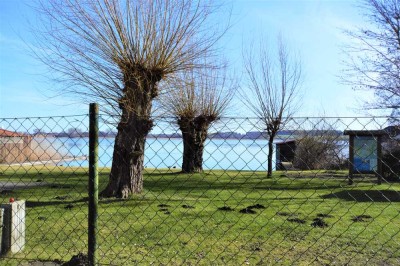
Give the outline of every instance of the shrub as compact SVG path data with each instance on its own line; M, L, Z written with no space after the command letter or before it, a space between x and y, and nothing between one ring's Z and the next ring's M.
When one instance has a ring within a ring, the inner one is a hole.
M341 153L341 145L339 139L339 137L336 133L326 132L315 135L307 135L298 140L293 164L295 168L303 170L326 169L341 169L344 164L345 160Z
M389 139L382 144L382 168L383 174L385 179L389 181L400 181L400 140L390 139Z

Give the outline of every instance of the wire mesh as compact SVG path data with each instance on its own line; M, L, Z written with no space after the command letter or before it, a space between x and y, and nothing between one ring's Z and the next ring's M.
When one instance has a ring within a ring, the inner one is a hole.
M98 263L104 265L134 265L138 264L177 265L236 265L313 264L317 265L344 264L398 265L400 261L400 162L400 127L391 124L388 117L342 118L328 117L288 119L273 140L273 175L267 179L268 135L261 120L252 118L221 118L209 126L207 138L204 143L202 170L182 173L184 141L174 118L153 117L153 126L145 141L143 164L143 191L124 199L116 197L101 197L99 203L98 232ZM8 119L0 119L0 198L3 205L11 200L26 200L25 243L21 252L3 254L1 260L4 264L16 265L52 262L59 265L81 258L87 253L88 231L88 116ZM103 115L100 119L99 134L99 187L102 192L108 185L112 167L120 170L133 161L128 153L120 163L112 161L121 150L114 150L118 122L116 118ZM366 141L353 145L356 160L350 161L349 136L343 134L345 130L384 130L381 154L377 150L377 138L373 135ZM349 168L354 170L353 184L349 186ZM378 174L383 182L378 185ZM381 172L377 167L380 162Z

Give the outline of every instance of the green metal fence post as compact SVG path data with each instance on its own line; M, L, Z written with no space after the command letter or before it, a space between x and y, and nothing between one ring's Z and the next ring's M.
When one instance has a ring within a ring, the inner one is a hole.
M98 124L98 118L99 108L97 103L90 103L89 117L90 121L89 122L89 206L88 229L88 253L89 265L93 266L97 264L97 228L98 206L98 137L99 133Z

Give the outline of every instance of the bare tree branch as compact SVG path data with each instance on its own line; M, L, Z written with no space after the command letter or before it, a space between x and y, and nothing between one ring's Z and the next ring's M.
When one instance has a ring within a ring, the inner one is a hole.
M197 71L193 70L183 73L180 78L170 85L169 93L162 95L161 100L162 109L165 113L174 117L182 133L184 149L182 168L182 172L198 172L202 171L203 156L204 144L207 137L210 125L220 118L226 111L236 89L234 85L227 80L225 68L215 69L208 68Z
M258 49L254 49L254 44L243 53L245 73L247 77L247 86L242 88L241 93L244 104L258 117L264 122L269 139L268 172L268 177L272 176L272 163L273 141L280 128L284 126L288 118L292 117L294 113L298 110L299 104L296 97L298 96L299 90L302 84L302 71L301 62L299 58L291 54L283 41L279 35L277 44L278 49L276 58L272 56L268 46L261 40ZM257 55L253 52L257 50Z
M375 102L365 104L364 109L388 109L397 110L396 106L400 105L400 6L398 0L363 0L361 7L365 12L365 16L370 24L368 27L359 28L353 31L345 31L347 35L353 39L353 43L346 46L344 50L347 58L345 62L346 67L343 78L344 83L352 85L356 89L363 89L372 90L376 97Z
M196 59L214 56L214 45L219 39L223 33L206 26L209 18L215 10L216 6L209 1L177 0L134 1L130 0L87 0L83 1L69 0L52 0L40 2L41 18L43 31L37 32L37 46L41 48L41 52L37 52L38 58L48 65L58 81L64 84L63 93L75 93L91 101L96 100L101 103L107 104L114 112L120 113L125 84L128 80L157 79L168 79L173 78L174 73L190 68L203 67L204 62ZM134 99L130 99L124 105L129 106Z
M154 100L163 88L159 83L173 80L178 73L188 70L207 67L204 62L212 62L216 52L215 45L224 32L210 25L208 21L218 6L211 0L198 1L194 0L44 0L40 4L43 31L37 32L38 45L41 49L36 55L51 69L58 81L64 85L63 89L65 93L78 95L88 101L97 101L102 105L102 109L112 114L118 114L118 133L116 137L109 183L101 196L127 197L132 193L141 193L143 186L143 167L145 140L153 125L151 117Z

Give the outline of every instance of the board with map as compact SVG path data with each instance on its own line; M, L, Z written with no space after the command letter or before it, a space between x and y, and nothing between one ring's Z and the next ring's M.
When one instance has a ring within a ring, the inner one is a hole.
M378 171L378 161L377 150L378 146L377 139L371 136L356 136L354 139L354 159L353 170L359 172L374 172Z

